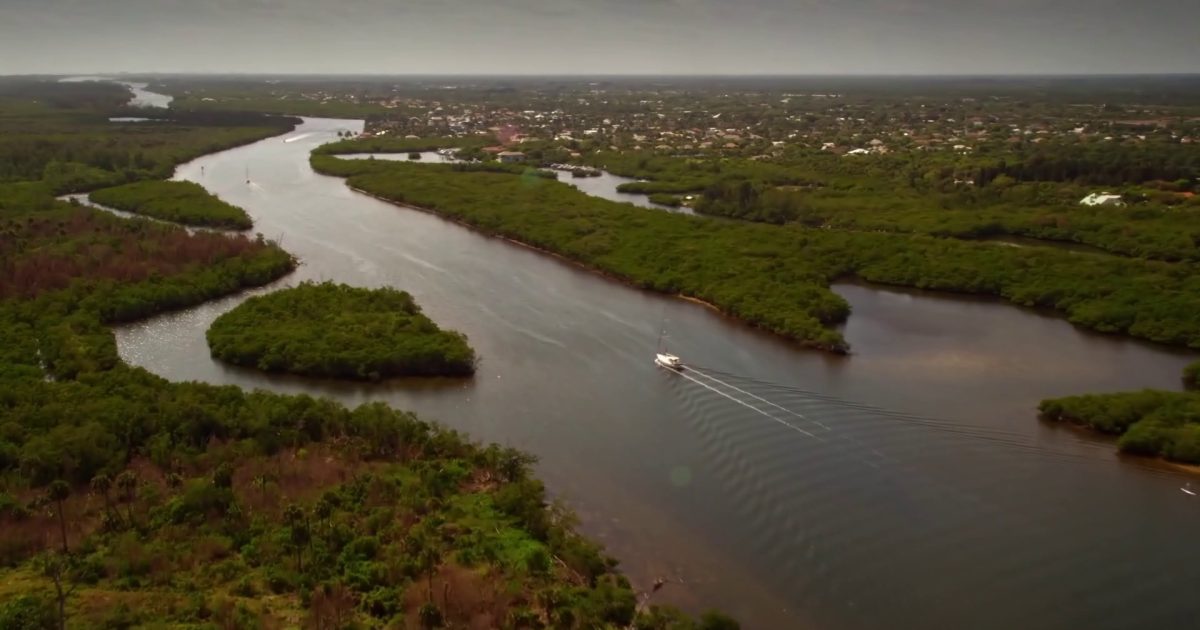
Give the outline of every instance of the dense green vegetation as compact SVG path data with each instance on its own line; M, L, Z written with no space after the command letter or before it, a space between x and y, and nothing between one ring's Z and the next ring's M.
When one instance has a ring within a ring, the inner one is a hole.
M114 208L163 220L187 225L245 230L253 227L253 222L244 210L221 200L198 184L180 181L142 181L94 191L89 195L90 201Z
M330 283L304 283L296 287L254 297L216 319L206 336L213 356L224 361L268 371L286 372L312 376L374 380L396 376L464 376L474 373L475 355L462 334L441 330L421 310L409 294L391 288L365 289Z
M1119 436L1118 445L1122 451L1143 455L1156 456L1183 463L1200 464L1200 393L1146 390L1138 392L1076 396L1042 401L1039 408L1041 417L1047 420L1068 422L1082 425L1101 432Z
M53 83L12 79L0 82L0 183L40 180L56 194L79 192L145 179L165 179L171 175L176 164L209 153L282 133L297 123L295 119L220 112L138 111L136 115L155 118L142 123L112 123L107 118L122 114L121 105L131 94L122 86L105 83Z
M41 361L31 362L27 356L6 362L5 369L25 373L40 365L57 378L71 378L80 373L117 364L116 349L102 324L141 318L165 310L185 307L247 287L265 284L289 272L296 264L286 252L265 241L206 233L190 235L180 228L143 221L121 220L105 212L56 202L51 208L23 212L7 209L0 216L0 232L7 236L0 244L0 308L5 322L3 343L15 352L33 348Z
M680 197L676 195L663 193L654 193L647 196L650 202L673 207L678 207L682 205L682 201Z
M4 271L0 281L0 628L53 628L64 618L74 627L124 627L141 624L220 624L244 629L303 623L381 627L390 622L420 627L465 623L466 615L483 607L496 627L515 627L532 618L566 627L623 627L635 617L635 594L595 546L572 533L566 513L547 507L542 486L527 475L529 458L514 451L473 446L459 436L378 404L351 411L329 401L197 384L174 384L119 362L111 333L102 323L144 316L271 280L292 267L291 258L270 244L108 215L58 202L48 209L4 213ZM678 617L674 612L650 609L653 620ZM683 619L671 628L711 627Z
M1128 188L1131 205L1124 207L1087 207L1077 202L1094 189L1078 176L1063 181L1051 165L1089 159L1113 161L1112 169L1131 169L1143 174L1178 175L1177 169L1200 173L1195 151L1167 147L1156 149L1123 149L1115 147L1109 152L1040 149L1027 156L1013 155L1003 158L877 155L846 157L820 152L793 151L771 161L728 158L673 157L647 152L596 152L584 160L620 175L652 180L621 185L621 191L643 193L701 193L695 208L699 213L773 224L794 223L839 229L931 234L935 236L974 239L1007 235L1090 245L1117 254L1175 261L1200 261L1200 206L1190 194L1189 177L1168 181L1161 179Z
M1179 392L1152 390L1143 391L1077 396L1043 400L1039 406L1040 417L1045 420L1070 423L1087 427L1111 435L1119 436L1118 445L1123 452L1160 457L1173 461L1191 464L1200 464L1200 392L1192 391ZM1200 376L1200 360L1185 367L1183 377L1185 387L1192 389L1197 387Z
M46 152L8 152L0 201L0 629L153 627L226 628L541 627L727 630L737 624L715 613L694 621L673 610L645 606L596 545L575 534L569 513L548 504L542 485L529 475L531 458L514 450L474 445L461 436L378 403L349 410L328 400L168 381L120 362L109 323L139 318L270 282L294 268L293 258L270 242L127 218L53 199L56 193L160 174L112 170L102 163L78 167L89 178L64 186L36 166L48 156L76 145L47 138ZM79 109L76 123L36 106L32 119L117 151L161 152L165 171L200 145L181 146L190 136L151 132L110 142L88 122L117 100L88 89L46 87L41 83L21 94ZM208 131L225 139L250 137L216 126Z
M1183 378L1185 386L1192 389L1200 389L1200 361L1198 361L1189 365L1185 368Z
M826 288L833 279L850 275L878 283L996 296L1020 305L1054 309L1085 328L1200 348L1200 279L1189 266L1045 249L1022 250L990 244L912 236L811 229L716 221L653 212L591 197L559 182L538 182L505 174L461 171L450 166L341 160L326 156L313 156L313 166L322 172L347 177L349 185L400 202L412 204L467 222L483 230L555 252L645 288L698 297L741 319L815 346L839 351L846 344L830 326L846 317L846 303Z
M387 136L369 138L351 139L325 144L314 152L322 154L383 153L403 153L430 151L445 148L476 149L496 143L495 138L486 136L414 138Z
M0 628L53 628L58 583L67 591L64 612L75 628L155 624L213 624L241 628L311 625L323 627L461 627L482 613L489 627L626 627L637 615L635 593L596 546L572 533L570 515L548 506L541 484L529 476L529 457L508 449L474 446L459 436L377 403L348 410L328 401L196 384L170 384L142 371L120 367L68 383L26 382L0 396L0 415L9 431L4 446L20 458L6 468L8 481L0 490L0 577ZM11 626L23 614L40 620ZM690 623L644 627L693 628Z

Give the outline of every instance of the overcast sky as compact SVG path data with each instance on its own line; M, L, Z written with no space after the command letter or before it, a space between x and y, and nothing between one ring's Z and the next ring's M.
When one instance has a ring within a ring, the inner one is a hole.
M407 74L854 74L1200 72L1200 3L1196 0L0 0L0 74L132 72L362 73Z

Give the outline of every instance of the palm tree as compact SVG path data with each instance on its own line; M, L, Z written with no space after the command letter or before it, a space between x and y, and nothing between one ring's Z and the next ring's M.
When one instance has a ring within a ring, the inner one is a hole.
M132 526L134 522L133 511L133 503L136 498L136 493L139 482L138 478L135 472L127 469L118 475L115 481L116 485L120 490L124 501L128 502L127 510L128 516L128 522Z
M252 482L259 490L262 503L265 505L267 496L267 490L272 479L273 475L267 472L264 472L255 476Z
M304 547L311 542L307 518L302 508L297 505L293 504L285 508L284 519L290 530L290 540L296 551L298 572L303 573L303 563L302 559Z
M105 505L105 510L106 514L111 515L112 508L110 492L112 485L112 480L110 476L104 473L99 473L91 480L90 484L91 490L95 493L102 495Z
M64 480L56 480L49 485L47 489L47 497L56 503L61 534L62 548L64 554L68 553L68 548L64 509L64 502L70 495L70 487Z

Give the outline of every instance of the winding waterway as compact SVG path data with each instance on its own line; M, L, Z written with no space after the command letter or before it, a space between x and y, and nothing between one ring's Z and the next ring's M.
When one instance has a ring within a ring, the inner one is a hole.
M484 236L439 218L352 192L340 179L316 175L308 166L309 150L362 123L311 118L290 134L198 159L177 169L177 178L195 181L252 214L258 230L301 258L299 271L266 291L304 280L334 280L360 286L395 286L411 292L435 322L466 333L483 360L478 375L470 381L408 381L374 386L274 377L222 365L209 358L203 334L213 319L246 298L243 294L121 327L116 335L123 359L169 378L326 395L351 405L379 399L487 440L516 446L540 456L538 471L552 492L580 512L585 532L602 539L640 588L658 576L672 580L654 600L727 610L751 628L1190 628L1200 616L1199 503L1179 492L1183 474L1145 461L1120 459L1111 444L1035 420L1035 405L1044 396L1176 385L1189 356L1140 343L1084 333L1057 319L1000 304L851 285L836 287L855 309L844 331L855 352L846 358L802 350L692 303L634 290L530 250ZM671 349L699 369L676 375L651 364L659 327L666 319Z
M81 82L98 81L115 82L128 88L133 94L128 104L132 107L153 108L168 108L175 97L146 90L148 83L122 81L100 76L76 76L59 79L63 82ZM134 122L139 119L128 118L116 119L115 122Z
M558 180L572 186L589 195L614 201L634 204L641 207L685 214L695 214L691 209L683 206L675 207L650 201L648 195L622 192L617 189L621 184L640 181L636 179L615 175L606 171L599 171L599 175L588 177L574 177L570 171L559 169L554 169ZM420 157L414 160L406 153L362 153L337 155L342 159L379 159L395 161L411 161L440 164L457 162L454 158L434 151L419 152Z

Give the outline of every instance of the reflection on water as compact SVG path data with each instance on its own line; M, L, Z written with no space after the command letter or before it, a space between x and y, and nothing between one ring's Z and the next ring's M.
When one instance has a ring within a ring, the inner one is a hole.
M329 396L350 405L376 399L435 419L478 438L533 451L550 490L580 511L585 531L603 540L643 589L659 576L673 581L657 597L696 609L719 607L742 619L748 628L1070 628L1189 627L1200 611L1192 586L1200 581L1200 546L1192 542L1200 520L1200 503L1182 500L1176 473L1118 460L1110 444L1036 422L1033 409L1043 396L1175 385L1190 355L1117 338L1086 334L1060 320L995 303L838 284L854 311L843 331L856 352L848 358L805 351L691 303L633 290L527 249L490 239L442 219L354 193L339 179L314 174L307 153L347 126L347 121L309 120L292 134L203 158L180 168L176 177L195 181L254 216L257 230L281 242L304 262L296 273L262 292L308 279L404 288L442 325L465 332L483 360L474 380L448 385L432 383L344 384L270 376L211 361L203 336L212 320L244 299L247 293L118 328L121 357L164 376ZM665 319L673 351L697 369L680 375L655 367L652 354Z
M444 155L435 151L424 151L415 153L418 157L414 158L407 153L365 153L339 154L335 157L342 159L372 159L394 161L411 161L425 163L453 163L457 161L453 156Z
M118 82L130 89L133 93L133 97L128 105L135 107L158 108L168 108L173 100L172 96L155 93L147 90L148 84L144 83L135 83L119 81Z
M693 214L692 209L685 207L673 207L652 202L647 195L620 192L618 188L621 184L636 182L640 180L615 175L603 170L598 176L588 177L574 177L570 171L557 170L559 181L567 183L590 195L599 197L619 202L631 203L637 206L685 214Z

